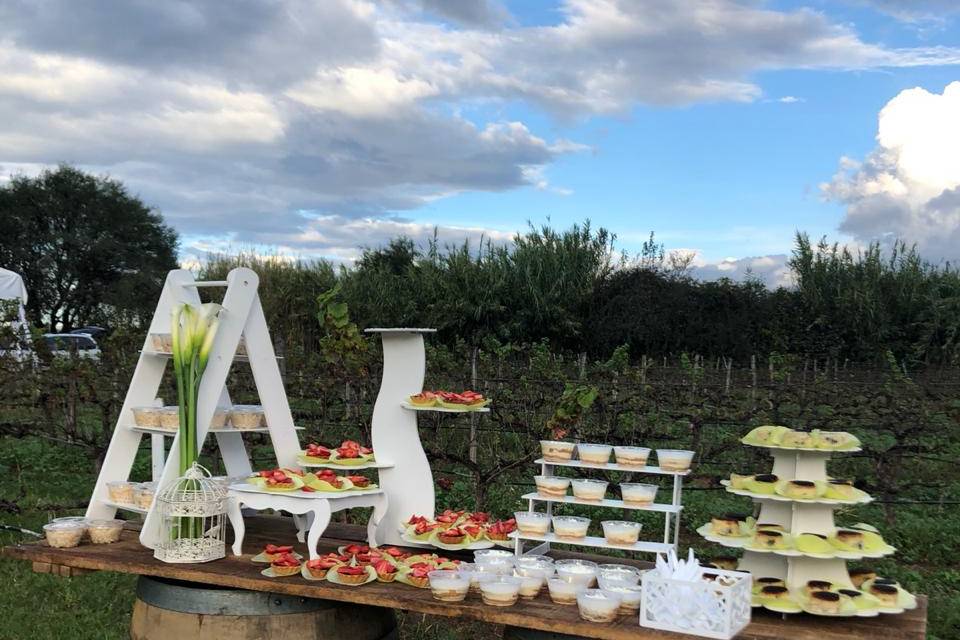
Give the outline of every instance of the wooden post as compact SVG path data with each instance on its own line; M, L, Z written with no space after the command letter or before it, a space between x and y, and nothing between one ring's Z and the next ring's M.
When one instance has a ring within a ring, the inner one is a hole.
M755 354L752 354L750 359L751 377L752 382L751 389L751 399L755 401L756 397L757 380L756 359Z

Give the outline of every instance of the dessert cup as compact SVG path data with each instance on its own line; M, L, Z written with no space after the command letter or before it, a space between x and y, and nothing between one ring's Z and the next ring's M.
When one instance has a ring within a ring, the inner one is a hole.
M123 528L123 521L118 519L105 519L101 520L92 520L88 521L87 529L90 539L93 544L104 544L113 543L119 541Z
M180 424L179 411L178 407L171 406L169 407L162 407L158 409L159 421L159 427L169 431L175 431L179 429Z
M594 464L608 464L612 450L612 446L601 444L579 443L577 446L578 457L583 462Z
M127 481L109 481L107 484L109 498L111 502L122 504L134 504L134 498L135 483Z
M78 546L87 528L85 522L52 522L43 526L43 528L48 546L56 548L70 548Z
M608 481L586 478L574 479L571 482L574 497L581 500L594 501L594 502L603 500L608 483Z
M505 607L514 605L517 602L522 579L511 575L499 575L481 581L480 584L481 595L484 603L491 606Z
M258 405L234 405L230 411L230 421L234 428L241 430L248 430L261 428L264 424L264 415L262 407Z
M620 483L621 495L624 503L633 506L647 506L652 505L658 490L658 485L639 483Z
M465 599L469 591L471 582L470 578L467 574L452 570L440 570L428 572L428 577L432 594L435 599L446 602L458 602Z
M548 533L550 526L550 516L544 513L527 511L522 512L515 512L514 516L517 524L518 530L522 533L544 536Z
M569 478L554 476L541 476L539 475L534 477L538 494L544 497L564 497L566 494L571 482Z
M172 353L172 335L168 333L161 333L159 334L151 334L151 342L153 350L158 353Z
M515 558L513 552L501 549L480 549L473 552L475 565L480 565L491 560L496 559L501 561L506 560L511 561Z
M515 560L515 574L523 576L529 573L534 574L542 573L546 577L552 576L554 572L554 562L552 558L545 556L521 556Z
M598 565L594 562L586 560L572 559L555 561L554 566L558 577L566 581L575 583L582 587L592 587L595 583L598 570Z
M613 580L605 579L602 575L599 579L599 586L603 591L617 594L621 597L618 615L636 615L639 611L641 607L642 593L642 587L636 584L632 584L619 580Z
M602 564L597 567L598 580L604 579L610 581L615 581L624 582L630 584L638 584L642 574L641 570L633 566L620 564Z
M662 470L674 472L683 472L689 470L694 456L694 451L684 450L657 449L657 457L659 466Z
M542 455L545 460L559 462L572 460L576 444L571 442L540 440Z
M154 499L157 485L157 482L146 482L136 485L134 492L134 500L136 505L143 509L149 509Z
M480 556L475 554L475 560L474 567L477 572L499 575L507 575L512 574L514 567L515 559L512 553L507 556L490 554ZM487 551L501 551L499 550L484 550Z
M531 572L528 570L525 575L520 575L515 572L515 576L520 582L518 594L521 598L530 599L536 597L540 592L545 581L545 576L543 571L539 569L539 573Z
M642 526L640 523L628 521L602 521L601 523L605 538L608 544L617 545L635 545L639 538L639 534Z
M642 467L646 465L651 449L643 447L627 446L615 446L613 449L616 463L622 466L635 467Z
M577 602L581 619L599 623L607 623L615 621L618 615L622 597L618 593L598 589L586 589L577 594Z
M222 408L217 408L214 412L210 425L211 428L221 429L226 427L229 414L228 409Z
M585 589L586 587L576 582L569 581L564 578L558 577L547 579L548 592L551 600L554 604L569 605L573 605L577 603L577 596L578 592Z
M555 535L559 538L574 539L582 539L586 536L590 522L589 518L573 516L552 516L552 524Z
M146 406L144 407L133 407L132 410L135 425L141 427L159 428L160 424L160 416L159 407Z

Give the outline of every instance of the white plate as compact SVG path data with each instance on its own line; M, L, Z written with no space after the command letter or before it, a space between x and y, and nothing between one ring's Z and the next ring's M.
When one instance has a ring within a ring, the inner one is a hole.
M713 533L711 523L706 523L697 529L696 532L707 540L731 548L743 548L751 542L753 536L720 536Z
M758 500L767 500L802 503L805 504L827 504L842 505L865 504L873 501L873 498L868 494L859 490L860 497L855 500L840 500L824 498L808 499L787 498L778 494L761 494L739 489L733 489L730 485L730 480L721 480L721 484L725 487L727 492L734 494L752 498Z

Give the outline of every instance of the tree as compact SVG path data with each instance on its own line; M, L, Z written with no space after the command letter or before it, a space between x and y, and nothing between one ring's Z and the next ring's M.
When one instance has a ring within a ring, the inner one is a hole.
M140 322L149 317L168 270L177 268L177 233L163 222L161 216L129 193L121 183L110 178L93 176L71 166L62 165L55 169L46 170L37 177L16 176L0 190L0 264L21 273L30 294L27 309L29 320L38 325L67 330L83 323L102 322Z

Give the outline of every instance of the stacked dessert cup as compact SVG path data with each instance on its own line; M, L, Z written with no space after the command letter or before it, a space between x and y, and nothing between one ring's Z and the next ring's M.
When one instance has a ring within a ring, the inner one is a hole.
M723 482L728 492L751 497L760 509L755 521L737 522L738 516L719 516L696 530L707 540L727 547L745 550L737 568L751 572L754 580L754 605L782 613L807 613L830 616L875 616L881 613L899 613L916 607L916 599L893 581L876 577L871 570L848 570L847 561L882 557L894 553L895 549L884 542L872 527L860 523L849 529L835 526L834 512L839 506L868 503L873 499L847 482L831 478L827 472L827 462L833 452L860 452L859 441L849 433L825 432L799 432L780 427L759 427L741 441L746 445L767 448L774 460L771 473L754 476L734 476ZM780 438L784 433L797 434L806 441L797 446L789 439L784 444ZM857 540L862 548L843 544L849 539ZM878 542L872 545L863 544L865 536ZM838 485L844 491L842 497L832 488ZM801 536L812 545L796 543ZM840 444L828 440L834 436L841 438ZM777 487L763 490L764 482ZM815 594L827 590L827 595Z

